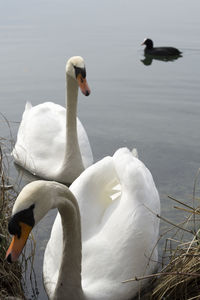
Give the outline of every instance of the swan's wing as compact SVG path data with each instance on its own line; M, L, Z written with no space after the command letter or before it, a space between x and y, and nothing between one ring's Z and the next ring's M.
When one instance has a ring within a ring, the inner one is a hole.
M23 114L17 137L17 141L12 152L15 162L24 167L32 173L42 177L47 177L51 178L51 170L53 174L55 174L55 170L60 168L64 158L65 147L66 143L66 109L63 107L52 102L46 102L33 107L28 103ZM92 161L92 154L87 135L80 121L78 121L78 135L81 152L83 156L84 165L88 166Z
M25 110L24 114L23 114L17 137L17 141L15 147L13 151L13 155L15 160L18 164L23 166L30 171L39 175L48 174L49 170L49 166L56 168L60 165L62 161L64 156L65 138L65 128L63 124L65 124L65 110L62 106L55 104L51 102L46 102Z
M74 181L70 187L70 189L75 196L79 204L80 211L81 215L82 235L83 240L87 239L99 229L99 225L105 210L109 206L112 201L110 191L112 187L116 184L115 180L116 176L115 171L113 167L113 162L111 157L106 157L101 160L88 168Z
M77 119L77 123L78 137L79 145L83 162L85 168L89 167L93 162L93 156L91 148L87 134L82 124L78 118Z
M152 273L156 267L157 253L157 245L159 226L159 220L155 214L159 212L160 206L159 196L150 172L141 161L136 158L128 149L122 148L117 151L112 158L115 170L113 173L116 176L121 187L121 194L118 198L114 199L104 212L101 222L100 229L92 236L83 242L83 264L82 268L83 282L83 287L90 293L96 293L100 290L105 291L105 296L114 291L111 299L117 299L120 294L125 295L127 300L136 293L138 283L134 283L130 286L123 286L122 281L135 276L141 276Z
M160 201L157 189L154 182L152 175L148 168L145 166L143 162L133 155L130 150L126 148L122 148L117 150L113 156L114 165L118 179L125 191L130 195L134 195L134 201L138 201L139 204L143 204L150 207L156 214L160 213Z

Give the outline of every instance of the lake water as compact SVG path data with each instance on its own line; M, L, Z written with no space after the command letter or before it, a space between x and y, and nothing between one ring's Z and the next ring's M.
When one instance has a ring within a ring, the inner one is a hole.
M0 111L10 123L14 141L26 100L31 101L33 105L49 100L65 105L65 63L70 56L81 55L86 60L87 77L92 93L87 99L79 93L79 117L87 131L96 161L107 155L112 155L120 146L137 147L140 159L148 166L152 173L160 194L162 209L162 215L176 221L177 213L167 195L190 201L195 175L200 165L200 133L199 129L200 101L200 20L199 16L200 6L199 0L188 1L180 0L169 0L164 2L159 0L114 1L102 0L71 1L65 0L1 1L0 25ZM26 293L28 298L42 300L47 299L42 286L42 272L43 250L49 235L55 212L51 212L35 230L37 246L34 264L39 292L37 298L30 292ZM181 58L170 62L154 60L148 65L143 64L143 49L140 45L145 37L151 37L158 46L173 46L179 48L183 53ZM9 137L9 130L4 120L0 118L0 137ZM17 176L14 165L10 175Z

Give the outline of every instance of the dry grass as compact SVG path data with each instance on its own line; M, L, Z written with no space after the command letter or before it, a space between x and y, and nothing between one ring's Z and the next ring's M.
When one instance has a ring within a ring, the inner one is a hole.
M185 300L200 299L200 239L199 220L198 215L200 215L200 211L198 207L189 207L182 202L182 207L174 207L187 214L185 220L182 224L183 230L178 229L171 239L167 239L166 246L164 252L163 257L167 258L169 262L162 269L159 278L155 282L155 286L151 298L156 300L165 299Z
M160 277L155 282L155 287L151 298L156 300L165 299L185 300L200 299L200 217L200 202L196 195L198 192L198 183L200 171L199 169L195 178L192 199L192 205L188 205L188 201L182 201L169 197L177 203L173 208L178 210L177 212L182 213L181 218L183 221L181 225L181 229L175 226L176 230L172 237L166 241L166 246L162 257L168 257L168 263L162 268Z
M8 171L8 166L6 158L4 159L2 148L3 144L1 138L0 143L0 299L5 299L10 296L13 296L16 300L17 296L24 300L22 285L21 283L22 275L20 263L16 264L8 264L5 260L5 254L10 242L10 237L7 230L9 217L11 214L12 205L15 197L16 197L16 193L13 188L10 184L8 176L7 177Z

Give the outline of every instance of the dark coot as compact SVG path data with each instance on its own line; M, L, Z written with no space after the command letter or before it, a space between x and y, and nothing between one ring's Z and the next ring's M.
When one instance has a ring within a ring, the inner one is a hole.
M177 48L171 47L153 47L153 41L151 39L147 38L147 40L146 38L142 44L142 45L146 45L145 50L144 48L144 53L149 55L160 56L174 56L179 55L182 53Z

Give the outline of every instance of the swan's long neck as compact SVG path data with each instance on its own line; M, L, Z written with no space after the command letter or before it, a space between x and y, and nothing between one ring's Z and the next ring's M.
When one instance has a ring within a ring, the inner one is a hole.
M68 145L66 153L67 154L69 155L76 146L76 151L80 152L78 143L77 128L77 123L76 118L77 112L78 92L78 85L76 81L71 77L66 74L66 97L67 95L66 104L66 114L67 121L66 126L66 130Z
M81 300L85 299L83 294L81 282L81 260L82 256L81 249L81 234L80 215L78 205L76 200L72 193L66 188L60 193L64 194L55 202L61 216L63 232L63 250L61 262L58 279L53 299L58 300L66 299L77 300Z
M67 177L74 180L81 174L84 169L83 163L81 155L78 141L77 126L77 113L78 91L78 86L77 81L67 74L66 75L66 118L67 122L66 123L66 146L64 159L62 167L60 171L60 177L65 178L65 182L67 182Z

